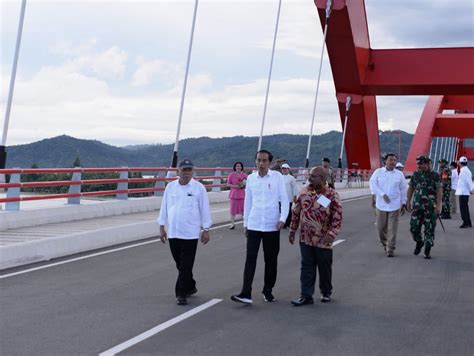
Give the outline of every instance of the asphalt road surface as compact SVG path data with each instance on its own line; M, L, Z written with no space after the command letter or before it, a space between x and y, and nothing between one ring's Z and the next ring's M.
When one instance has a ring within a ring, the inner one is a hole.
M116 251L112 248L80 255L2 272L0 278L0 355L84 355L113 354L118 350L124 355L450 355L474 355L474 229L459 229L459 213L451 220L444 220L446 234L438 226L431 261L413 255L414 244L409 233L407 214L400 220L396 258L386 258L376 238L373 213L368 198L345 202L343 231L338 237L341 241L334 249L333 280L333 301L324 305L317 300L313 306L293 307L289 301L299 296L299 247L287 242L287 231L282 232L277 285L274 290L276 303L265 303L260 293L263 282L263 256L259 257L254 283L253 306L246 306L230 301L230 296L240 291L242 281L245 247L241 224L232 232L225 226L212 230L209 245L199 245L194 272L199 293L188 299L188 306L176 306L174 296L174 285L177 274L168 246L152 238Z

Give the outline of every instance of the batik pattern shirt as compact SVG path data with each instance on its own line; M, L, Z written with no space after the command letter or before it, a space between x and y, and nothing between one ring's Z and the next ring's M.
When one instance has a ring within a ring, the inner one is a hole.
M341 229L342 221L342 205L338 193L333 189L327 186L323 188L319 194L309 185L302 190L294 206L292 219L290 227L290 232L296 232L300 227L300 242L315 247L331 249L334 241ZM317 202L322 195L331 201L326 208Z

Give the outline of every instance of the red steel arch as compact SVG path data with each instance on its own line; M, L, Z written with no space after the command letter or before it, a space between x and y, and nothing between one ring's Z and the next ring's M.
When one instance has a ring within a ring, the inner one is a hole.
M376 104L376 95L435 95L429 99L421 120L420 125L425 129L418 129L413 142L418 149L411 148L410 151L427 153L433 136L445 136L464 137L453 133L458 132L455 128L467 125L470 131L474 129L472 119L464 117L447 117L435 109L437 103L452 100L457 103L466 102L471 105L474 98L474 47L449 48L397 49L371 49L364 0L333 0L332 9L327 33L326 44L334 80L342 125L344 124L345 108L345 97L349 95L360 99L352 103L348 121L345 144L348 167L357 162L360 169L374 169L380 167L380 150ZM326 0L314 0L321 23L324 29L325 19ZM415 153L409 154L406 164L410 165ZM430 128L430 121L423 118L434 114Z

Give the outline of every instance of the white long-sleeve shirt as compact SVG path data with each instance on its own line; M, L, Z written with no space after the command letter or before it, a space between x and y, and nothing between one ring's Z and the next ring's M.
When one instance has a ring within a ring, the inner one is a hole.
M178 180L169 183L166 187L161 206L158 222L161 225L166 225L168 238L193 239L199 239L201 228L210 228L212 224L209 202L206 188L202 184L192 178L188 185L181 185Z
M405 204L407 200L406 191L407 193L407 184L403 173L396 169L389 171L385 167L375 170L370 179L370 188L373 195L376 195L376 208L382 211L395 211L400 209L402 204ZM390 198L390 203L386 203L382 196L386 195Z
M273 231L277 231L277 226L278 222L285 222L289 211L289 204L285 185L282 174L276 171L269 170L267 174L263 177L259 176L258 171L248 176L246 187L244 209L244 227L250 230L268 232ZM280 210L279 203L281 203L281 213Z
M454 192L457 188L458 179L459 175L458 174L457 169L452 169L451 172L451 190L454 190Z
M470 195L471 190L473 190L474 186L472 180L472 174L468 167L467 166L463 166L460 171L457 188L455 194L456 195Z
M297 197L298 193L298 191L295 177L289 174L285 175L283 173L283 177L285 184L285 186L289 203L293 202L294 197Z

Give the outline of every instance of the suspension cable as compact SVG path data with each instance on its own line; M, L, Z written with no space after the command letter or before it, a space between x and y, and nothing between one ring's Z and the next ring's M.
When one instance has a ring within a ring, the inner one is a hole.
M331 10L332 0L328 0L326 7L326 16L324 29L322 46L320 60L316 90L313 108L311 125L310 132L308 140L308 143L305 164L305 168L309 168L309 158L314 125L319 89L321 74L321 72L323 61L325 46L327 33L329 18L330 18Z
M187 82L189 70L192 48L195 26L196 18L198 6L198 0L195 0L193 19L191 32L189 46L188 51L187 62L182 93L180 107L177 130L176 133L176 137L173 154L171 162L171 167L175 168L177 166L179 138L180 136L181 126L185 99L186 93Z
M259 139L258 144L258 151L261 149L264 126L266 115L268 96L270 87L272 72L274 56L275 49L278 29L279 23L280 13L282 0L279 0L279 4L278 9L276 22L274 35L273 42L271 58L270 65L269 73L267 83L263 114Z

